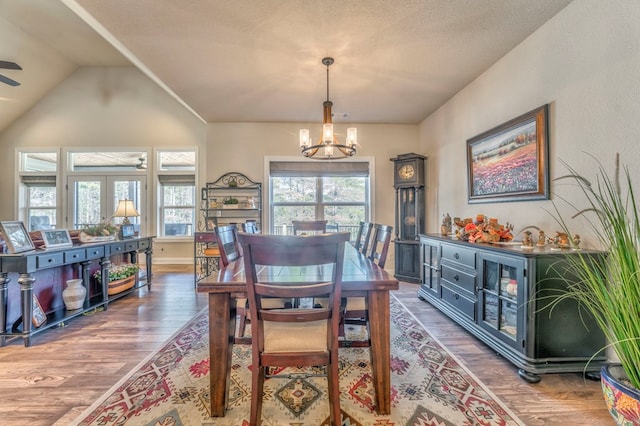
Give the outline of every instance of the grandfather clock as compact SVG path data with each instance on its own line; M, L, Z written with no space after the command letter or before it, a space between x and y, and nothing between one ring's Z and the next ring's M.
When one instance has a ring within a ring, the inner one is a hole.
M420 279L420 251L418 235L424 232L425 204L424 197L425 173L425 163L426 157L415 153L406 153L390 159L394 164L395 212L395 277L402 281L418 283Z

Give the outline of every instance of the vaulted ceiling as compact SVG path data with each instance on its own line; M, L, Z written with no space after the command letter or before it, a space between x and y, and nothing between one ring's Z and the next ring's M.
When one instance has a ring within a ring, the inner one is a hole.
M14 88L0 83L0 132L79 67L94 66L136 66L181 101L205 122L294 122L319 121L322 117L322 103L326 97L326 69L321 63L322 57L331 56L336 60L330 71L330 94L336 121L362 123L419 123L567 5L570 0L165 0L0 0L0 60L19 63L24 70L0 70L1 74L22 83Z

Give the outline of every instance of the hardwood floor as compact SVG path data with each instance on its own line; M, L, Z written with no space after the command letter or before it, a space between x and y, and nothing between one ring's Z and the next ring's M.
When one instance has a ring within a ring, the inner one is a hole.
M152 290L141 289L111 304L108 310L72 320L65 327L47 330L33 337L31 348L25 348L19 339L0 349L0 424L13 426L66 425L164 342L196 313L206 306L206 296L194 293L192 266L155 265ZM578 374L559 374L545 375L539 384L529 384L519 378L515 367L429 305L416 297L417 285L402 283L400 290L393 293L410 309L429 331L463 363L527 425L613 425L604 403L599 382L585 380Z

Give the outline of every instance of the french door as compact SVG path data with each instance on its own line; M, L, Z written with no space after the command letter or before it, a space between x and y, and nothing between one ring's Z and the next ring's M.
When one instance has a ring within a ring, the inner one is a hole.
M81 229L89 225L97 224L101 222L110 221L114 223L121 223L123 218L112 218L120 200L131 199L140 217L129 217L129 221L135 226L136 231L146 234L146 176L133 175L129 176L124 175L114 176L89 176L77 175L68 177L68 209L67 226L72 229Z

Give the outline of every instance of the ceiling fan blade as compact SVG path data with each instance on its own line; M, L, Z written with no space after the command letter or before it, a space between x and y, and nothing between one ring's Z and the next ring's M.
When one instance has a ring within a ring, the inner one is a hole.
M0 82L7 84L11 86L19 86L20 84L20 83L1 74L0 75Z
M21 70L22 70L22 67L17 64L13 62L3 61L0 60L0 68L4 69Z

